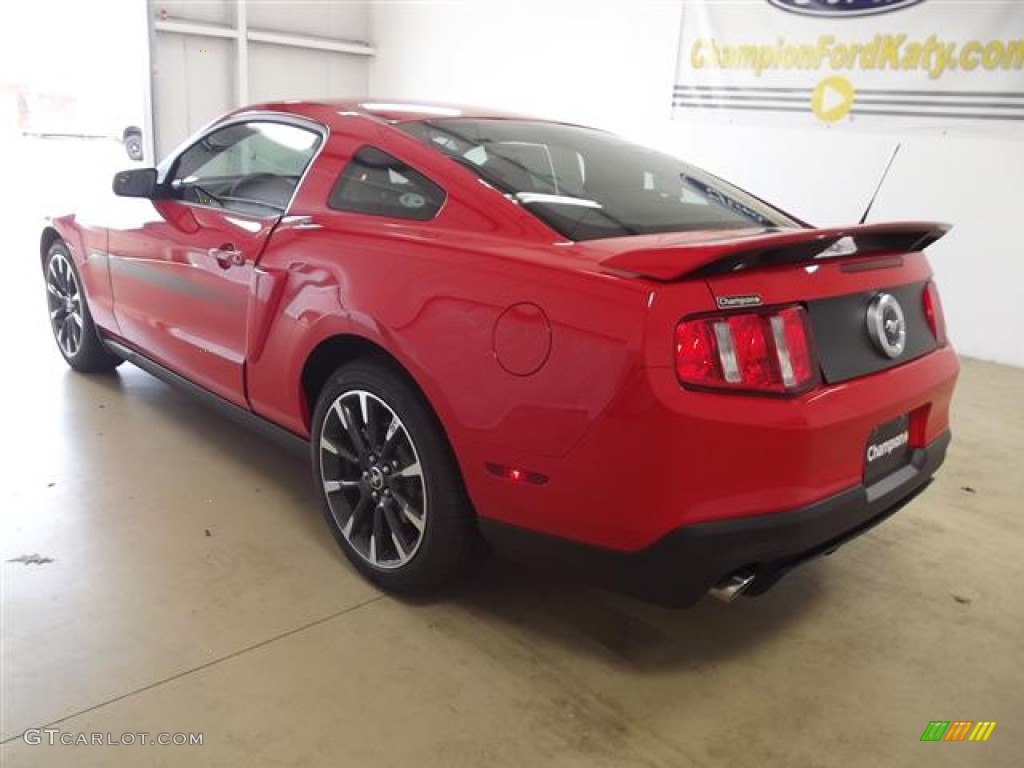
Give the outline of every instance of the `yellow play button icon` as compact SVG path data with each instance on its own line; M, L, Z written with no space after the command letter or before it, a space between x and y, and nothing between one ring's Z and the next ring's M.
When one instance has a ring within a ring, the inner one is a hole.
M853 107L855 96L855 91L851 82L842 76L829 76L819 82L812 93L811 102L812 111L819 120L828 123L833 123L847 116Z

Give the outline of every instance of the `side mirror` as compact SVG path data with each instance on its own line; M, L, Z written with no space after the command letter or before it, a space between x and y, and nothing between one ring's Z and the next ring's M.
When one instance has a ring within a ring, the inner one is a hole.
M156 168L125 170L114 175L112 186L113 193L118 196L129 197L153 198L156 190L157 174Z

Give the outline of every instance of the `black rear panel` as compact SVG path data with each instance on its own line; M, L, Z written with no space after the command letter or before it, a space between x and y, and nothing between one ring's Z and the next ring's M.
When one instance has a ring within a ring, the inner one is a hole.
M929 353L936 348L937 344L925 317L922 298L925 283L914 284L880 289L867 292L811 301L807 306L823 377L827 383L836 383L893 368ZM887 356L869 335L867 316L869 305L879 293L886 293L896 298L902 308L907 328L906 344L902 354L893 359Z

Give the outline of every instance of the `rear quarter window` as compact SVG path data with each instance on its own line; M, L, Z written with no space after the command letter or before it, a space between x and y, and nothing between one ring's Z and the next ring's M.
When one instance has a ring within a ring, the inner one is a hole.
M442 188L397 158L379 149L367 146L358 150L339 176L328 198L328 206L334 210L422 221L433 219L444 205L446 195Z

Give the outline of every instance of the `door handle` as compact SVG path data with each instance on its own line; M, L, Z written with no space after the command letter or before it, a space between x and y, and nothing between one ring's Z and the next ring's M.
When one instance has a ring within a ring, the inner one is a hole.
M239 266L245 264L245 258L243 253L237 249L231 244L226 244L218 248L212 248L208 250L208 254L217 261L222 268L227 268L232 265Z

